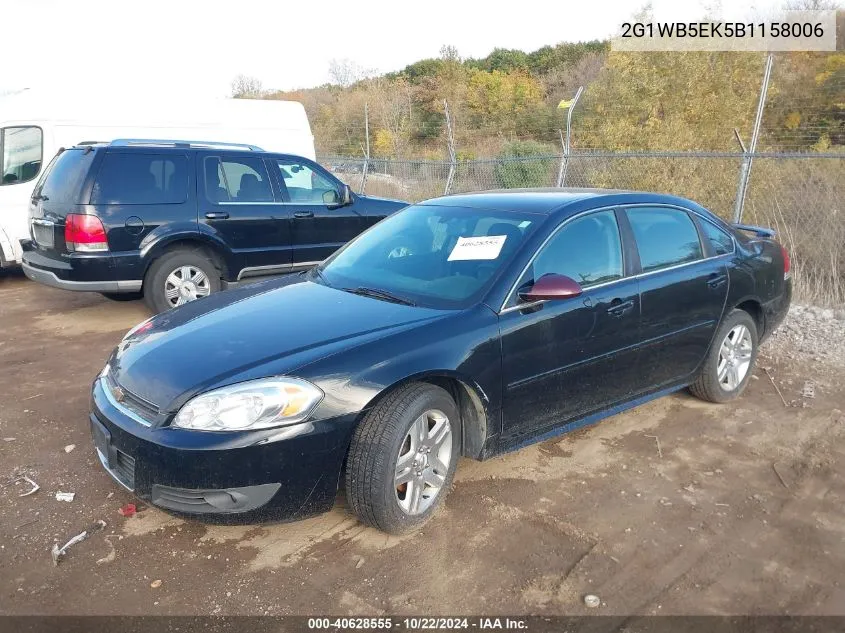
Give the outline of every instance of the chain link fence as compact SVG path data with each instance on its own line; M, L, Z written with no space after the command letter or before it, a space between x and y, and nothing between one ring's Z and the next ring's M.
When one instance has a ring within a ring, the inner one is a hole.
M321 156L321 163L360 193L396 198L414 202L445 194L450 171L454 174L448 193L528 187L555 187L561 180L566 187L591 187L661 192L689 197L730 222L733 218L741 165L747 154L718 152L573 152L568 158L558 155L452 161L369 159ZM818 305L839 305L845 302L845 153L759 153L752 155L752 168L746 192L743 222L773 227L792 256L797 300Z

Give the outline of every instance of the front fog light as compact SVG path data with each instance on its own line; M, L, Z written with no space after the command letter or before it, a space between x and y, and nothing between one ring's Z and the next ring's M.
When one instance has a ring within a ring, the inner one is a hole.
M297 378L278 377L244 382L208 392L192 399L181 408L171 426L188 429L219 431L268 428L302 421L312 412L323 396L323 391L308 382Z

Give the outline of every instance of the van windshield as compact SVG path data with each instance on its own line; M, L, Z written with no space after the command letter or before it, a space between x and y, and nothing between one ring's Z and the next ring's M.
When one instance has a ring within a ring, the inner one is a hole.
M88 201L81 200L83 186L95 155L90 149L74 149L66 150L55 157L36 186L33 195L42 197L52 202L68 204L81 204Z

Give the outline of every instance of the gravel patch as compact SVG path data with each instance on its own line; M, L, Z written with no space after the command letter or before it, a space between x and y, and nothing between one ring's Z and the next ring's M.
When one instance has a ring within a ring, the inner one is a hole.
M775 358L784 358L808 360L845 367L845 308L834 309L811 306L792 305L784 321L764 345L762 352Z

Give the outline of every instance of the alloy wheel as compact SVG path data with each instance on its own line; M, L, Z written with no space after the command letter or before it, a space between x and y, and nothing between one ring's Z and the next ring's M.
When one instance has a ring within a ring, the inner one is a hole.
M429 410L417 418L411 426L402 442L396 462L394 484L396 499L403 512L410 515L420 515L430 508L444 486L452 457L452 430L448 417L440 410Z
M733 391L741 384L749 370L753 351L753 342L751 333L745 325L740 324L732 328L721 343L717 368L717 375L720 386L727 391Z
M165 297L171 307L176 307L205 296L211 295L211 286L207 275L199 268L189 265L183 265L170 273L165 280Z

